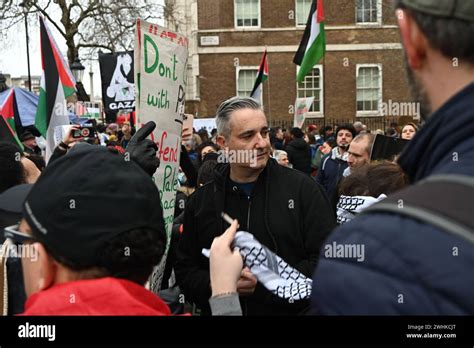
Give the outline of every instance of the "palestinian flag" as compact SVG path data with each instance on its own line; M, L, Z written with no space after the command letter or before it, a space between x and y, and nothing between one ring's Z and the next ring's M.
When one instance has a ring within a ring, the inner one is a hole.
M256 80L252 91L250 97L256 100L260 101L261 92L262 92L262 83L268 79L268 67L267 56L267 52L265 49L262 59L257 75L257 79Z
M310 12L304 34L302 40L294 58L294 63L300 67L297 77L297 82L302 82L306 76L320 60L325 55L326 43L324 25L324 21L323 0L313 0Z
M15 97L14 90L15 89L11 88L4 102L0 107L0 141L5 141L13 143L19 146L23 151L23 145L17 136L14 118L15 114Z
M45 138L47 142L46 151L46 161L50 157L55 147L54 132L56 126L69 125L69 118L65 98L74 93L75 89L75 81L60 52L53 38L42 17L40 18L41 47L43 74L41 80L40 92L38 106L35 118L35 126Z

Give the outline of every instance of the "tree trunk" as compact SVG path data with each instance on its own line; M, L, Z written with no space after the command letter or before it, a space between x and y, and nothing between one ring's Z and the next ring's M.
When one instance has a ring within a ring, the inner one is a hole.
M77 50L73 39L71 38L66 41L67 47L68 48L67 53L68 60L69 66L71 66L75 60Z

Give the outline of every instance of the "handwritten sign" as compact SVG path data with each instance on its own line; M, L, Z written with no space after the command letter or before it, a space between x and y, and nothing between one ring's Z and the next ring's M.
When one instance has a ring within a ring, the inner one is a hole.
M168 240L166 251L162 261L155 268L150 279L150 289L156 293L160 290L170 240L173 221L179 164L181 137L184 110L188 51L188 39L179 34L157 25L138 20L136 30L135 53L135 80L137 84L136 104L137 124L142 125L150 121L154 121L158 125L150 138L157 144L160 166L154 176L154 180L159 190Z
M310 97L306 98L297 98L295 102L295 106L294 123L293 127L303 128L302 127L303 125L306 117L314 100L314 97Z

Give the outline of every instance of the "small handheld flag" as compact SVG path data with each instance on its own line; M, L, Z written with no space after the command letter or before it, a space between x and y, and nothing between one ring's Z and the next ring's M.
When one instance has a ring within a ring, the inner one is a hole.
M254 99L259 100L261 95L262 87L263 82L267 80L268 78L268 69L267 56L267 52L265 49L262 59L257 75L257 77L252 91L250 97Z

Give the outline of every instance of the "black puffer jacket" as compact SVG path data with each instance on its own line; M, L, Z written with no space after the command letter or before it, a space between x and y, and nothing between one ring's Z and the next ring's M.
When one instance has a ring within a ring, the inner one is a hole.
M257 181L250 198L230 183L229 176L230 168L228 164L217 165L214 181L199 188L189 199L186 206L184 220L184 227L177 253L177 263L175 268L177 279L187 301L194 302L203 310L203 314L210 314L208 303L211 294L209 268L209 261L201 252L203 248L210 248L214 238L222 234L228 226L219 215L224 211L239 221L240 229L252 233L259 241L307 276L311 275L316 265L320 248L323 242L335 225L335 218L321 187L309 177L299 172L279 165L271 159ZM291 304L278 298L258 284L254 295L241 298L243 313L249 315L279 315L299 313L307 307L307 301Z
M288 144L285 148L285 150L288 154L288 158L290 163L292 163L294 169L298 170L304 173L309 174L311 173L311 151L310 147L303 138L296 138L291 141Z

